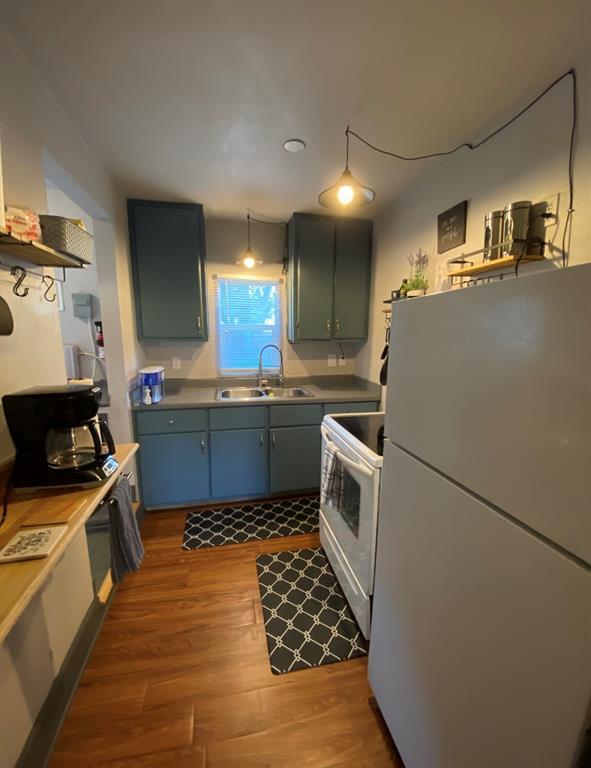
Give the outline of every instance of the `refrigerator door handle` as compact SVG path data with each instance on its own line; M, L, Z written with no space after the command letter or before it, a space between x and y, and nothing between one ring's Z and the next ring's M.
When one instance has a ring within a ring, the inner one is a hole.
M335 443L331 439L325 427L321 425L321 432L329 451L333 453L339 461L352 470L361 474L369 478L373 478L374 474L372 470L359 462L349 458L340 451Z

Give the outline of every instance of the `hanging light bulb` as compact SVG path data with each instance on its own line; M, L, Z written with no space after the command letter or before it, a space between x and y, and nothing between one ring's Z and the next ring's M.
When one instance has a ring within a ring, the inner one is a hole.
M250 214L247 214L247 221L248 243L247 248L240 259L236 263L241 266L243 266L248 269L253 269L258 264L262 264L261 260L257 259L251 247L251 219Z
M318 200L322 206L335 209L355 209L371 203L375 197L375 192L355 178L349 169L349 126L347 126L346 132L346 165L344 171L335 183L320 194Z
M249 248L245 253L242 259L242 263L245 268L252 269L256 265L257 261L252 254L252 250L251 252Z

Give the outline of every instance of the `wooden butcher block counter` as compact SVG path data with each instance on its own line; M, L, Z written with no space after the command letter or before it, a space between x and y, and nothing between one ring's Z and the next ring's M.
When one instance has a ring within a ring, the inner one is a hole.
M60 560L69 545L101 501L124 473L139 446L134 443L118 445L115 456L120 465L104 484L94 488L37 492L30 494L18 494L11 490L6 521L0 531L0 546L4 545L20 528L26 527L59 524L66 524L68 529L49 556L41 559L0 564L0 643L3 641Z

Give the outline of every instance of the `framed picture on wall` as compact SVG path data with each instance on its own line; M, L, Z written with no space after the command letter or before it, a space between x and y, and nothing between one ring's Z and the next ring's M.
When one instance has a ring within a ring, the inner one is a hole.
M467 209L468 201L464 200L446 211L438 215L437 219L438 247L438 253L443 253L465 243L466 241L466 231Z

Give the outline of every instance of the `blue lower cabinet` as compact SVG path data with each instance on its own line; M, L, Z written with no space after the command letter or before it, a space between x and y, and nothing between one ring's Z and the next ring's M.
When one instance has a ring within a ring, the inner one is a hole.
M211 449L211 472L212 494L213 498L222 498L245 497L267 493L267 442L265 429L239 429L233 430L214 431L210 433Z
M321 453L321 435L319 426L302 426L298 427L273 428L270 431L270 491L274 493L284 491L292 491L318 488L320 483Z
M145 435L140 438L140 456L142 499L146 508L153 508L176 505L204 500L210 497L208 437L207 432L192 433Z

